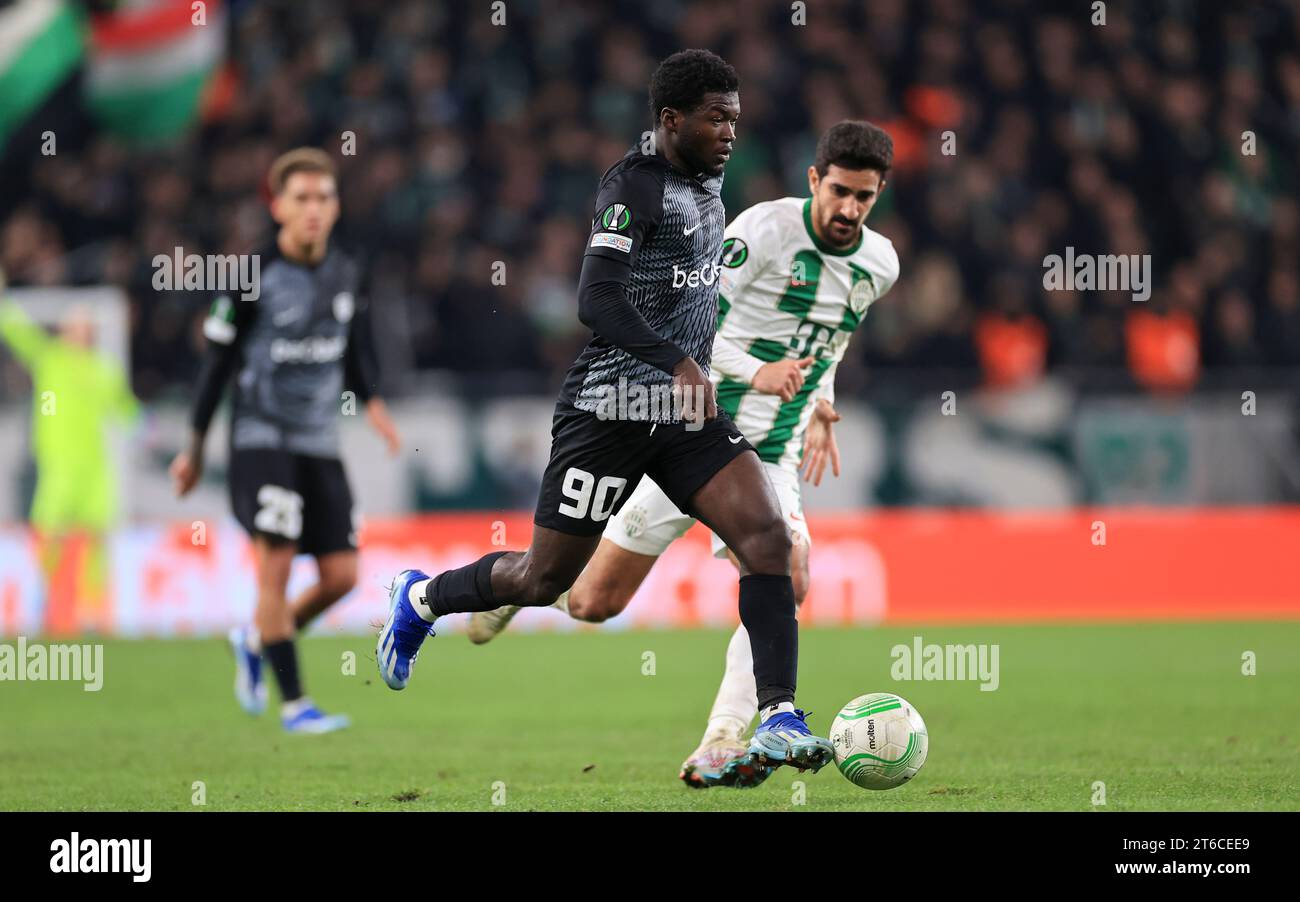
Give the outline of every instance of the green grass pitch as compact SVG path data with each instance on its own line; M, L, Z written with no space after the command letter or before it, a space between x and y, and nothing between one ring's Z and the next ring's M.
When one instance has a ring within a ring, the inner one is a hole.
M898 692L920 709L930 732L929 760L914 781L888 793L858 790L830 766L814 776L782 768L759 789L691 791L676 780L679 762L695 747L716 687L728 634L722 631L543 634L509 633L486 647L474 647L459 633L428 641L408 689L393 693L376 676L370 637L313 637L299 644L308 689L326 710L352 714L353 729L331 736L285 736L271 710L258 720L241 713L232 698L232 665L222 640L106 642L103 690L85 693L80 684L0 682L0 809L105 810L864 810L1251 810L1300 808L1300 622L944 627L802 631L800 702L823 735L840 705L869 690ZM976 682L894 681L890 649L916 635L928 643L998 643L1001 686L983 693ZM1242 657L1255 654L1257 675L1242 675ZM1105 806L1093 806L1096 782L1105 783ZM355 653L355 676L344 673L347 652ZM201 780L207 804L193 804Z

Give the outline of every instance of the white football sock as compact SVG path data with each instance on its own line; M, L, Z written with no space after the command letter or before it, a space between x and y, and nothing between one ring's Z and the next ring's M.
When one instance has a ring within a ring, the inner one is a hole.
M567 590L561 594L551 606L563 612L567 615L569 612L568 603L570 592L572 590Z
M291 719L311 707L313 703L310 697L304 695L297 699L291 702L284 702L281 706L281 713L282 717Z
M769 707L760 713L760 722L764 723L772 716L779 713L793 713L795 710L793 703L789 702L784 702Z
M409 587L407 597L411 606L420 617L427 622L433 623L437 618L432 612L429 606L425 604L423 600L427 588L433 579L426 579L414 583Z
M713 742L722 741L740 741L746 732L748 724L742 722L737 718L727 715L711 717L700 745L707 745Z
M253 654L260 656L262 652L261 640L259 631L253 626L249 626L246 631L245 638L245 644L248 651Z
M709 739L722 736L739 737L745 733L757 710L756 684L753 672L753 657L748 633L743 625L738 627L729 642L726 654L724 674L711 711L705 737Z

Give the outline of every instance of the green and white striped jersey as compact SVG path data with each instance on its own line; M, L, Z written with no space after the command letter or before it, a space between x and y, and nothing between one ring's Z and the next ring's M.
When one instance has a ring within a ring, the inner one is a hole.
M811 199L785 198L755 205L741 213L726 229L719 278L719 314L710 373L717 390L717 400L764 460L797 473L806 429L818 397L834 401L833 382L837 365L869 305L892 287L899 274L899 260L890 240L864 226L858 244L837 250L816 237L811 222ZM750 384L762 364L785 358L817 358L805 371L806 382L793 400L783 403L779 396L757 392Z

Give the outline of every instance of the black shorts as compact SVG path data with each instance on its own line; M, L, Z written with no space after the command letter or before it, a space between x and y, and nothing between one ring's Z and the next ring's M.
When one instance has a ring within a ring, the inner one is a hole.
M355 550L357 546L352 497L342 462L337 459L315 457L273 449L234 449L230 453L229 484L233 511L238 521L253 536L264 536L274 541L295 543L299 552L318 556L336 551Z
M688 429L685 423L669 425L601 419L596 414L578 410L562 400L554 415L550 458L544 474L534 521L537 525L573 535L595 535L603 532L609 518L618 512L643 475L649 475L682 511L691 515L690 498L732 459L753 448L723 411L698 429Z

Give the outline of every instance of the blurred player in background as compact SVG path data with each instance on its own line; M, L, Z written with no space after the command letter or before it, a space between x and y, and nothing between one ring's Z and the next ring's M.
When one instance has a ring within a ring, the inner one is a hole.
M268 661L280 688L282 725L291 732L322 733L346 727L347 717L324 715L303 691L294 639L310 622L354 587L357 573L357 535L350 487L339 454L338 417L360 400L371 423L395 455L400 441L383 401L373 393L375 379L360 265L328 240L340 209L333 163L322 150L301 147L280 157L271 167L272 214L280 227L275 243L260 254L260 296L254 301L217 296L203 328L210 344L192 413L190 446L173 461L171 471L179 496L190 492L202 474L204 437L229 377L236 373L231 430L229 486L234 514L252 537L257 569L257 600L253 626L231 630L230 639L236 657L236 697L248 713L259 714L267 702L260 661ZM315 556L320 580L290 602L285 596L292 562L297 552Z
M134 420L139 409L122 365L95 350L95 329L91 312L82 306L71 307L59 322L57 337L29 319L14 301L0 302L0 336L30 373L34 394L31 444L37 467L36 487L30 517L40 548L39 558L47 589L44 629L54 635L84 630L108 632L110 625L106 533L116 520L119 500L107 438L109 425ZM0 294L5 281L0 273Z
M740 117L738 79L732 66L706 50L686 50L666 58L652 76L649 93L655 126L653 146L633 149L605 173L599 188L578 286L579 317L594 334L570 370L555 409L551 454L538 500L531 546L526 552L496 552L432 579L418 570L402 571L391 590L389 616L376 647L381 674L391 689L405 688L415 656L437 617L458 612L490 611L504 604L548 606L572 586L596 550L607 519L621 509L628 488L648 473L678 509L688 510L724 537L740 563L739 611L752 645L752 672L761 720L749 747L757 764L817 770L834 758L830 741L812 733L795 702L798 632L790 567L791 538L769 479L755 450L716 403L707 372L717 327L718 289L726 223L719 192ZM680 405L656 404L671 388L678 393Z
M864 226L893 162L893 141L884 131L866 122L844 121L822 134L808 177L811 196L759 203L740 214L725 231L719 296L719 328L713 343L711 374L719 403L754 447L775 490L793 541L790 563L796 602L801 605L808 590L810 534L802 511L799 477L819 484L828 461L838 477L839 457L831 425L840 418L833 408L835 370L869 305L889 291L899 275L899 261L890 240ZM646 475L620 511L609 519L596 553L571 590L554 604L578 620L600 622L622 613L660 555L697 522L684 512ZM682 765L681 778L693 787L758 785L771 771L749 760L743 736L758 709L749 637L742 623L729 642L724 673L702 742ZM472 615L468 636L477 644L487 642L503 629L521 608L508 606ZM737 560L715 533L711 539L715 556Z

